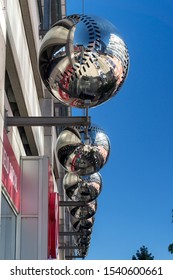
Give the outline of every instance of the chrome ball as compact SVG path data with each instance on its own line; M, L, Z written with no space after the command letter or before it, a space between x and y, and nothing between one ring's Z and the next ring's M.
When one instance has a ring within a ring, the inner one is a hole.
M85 258L87 256L88 250L88 246L84 246L84 248L82 245L82 248L77 250L77 255L83 258Z
M74 172L81 176L90 175L96 173L104 166L108 159L110 151L110 143L108 137L103 130L94 125L91 125L88 130L88 135L86 140L85 137L85 133L83 127L77 129L75 128L66 128L62 131L58 137L56 144L56 155L59 161L64 168L69 172Z
M89 107L94 107L103 103L108 100L116 94L125 80L128 72L129 64L129 56L127 46L119 34L115 26L107 20L96 16L73 14L55 23L44 37L41 46L39 56L39 69L41 77L45 85L48 89L58 100L67 105L80 108L86 107L85 100L90 101Z
M85 230L92 229L94 222L94 217L89 218L89 219L80 220L76 219L72 216L70 214L71 220L71 221L73 228L77 231L81 231Z
M70 206L69 209L71 215L75 218L81 220L88 219L94 216L96 212L97 208L97 201L93 201L83 206Z
M79 176L78 174L74 173L66 173L66 174L63 179L63 186L66 192L67 197L72 200L75 201L81 201L90 202L96 199L99 195L101 191L102 187L102 179L100 174L99 173L95 173L91 175L85 176Z
M88 246L90 244L91 236L90 235L88 236L77 237L75 242L78 246L80 244L81 245Z

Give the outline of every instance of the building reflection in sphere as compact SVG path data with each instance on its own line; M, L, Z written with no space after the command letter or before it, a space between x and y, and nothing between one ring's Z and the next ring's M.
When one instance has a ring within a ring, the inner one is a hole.
M94 125L91 125L88 130L88 134L87 138L83 127L75 128L65 128L60 134L57 140L56 145L56 154L59 161L64 168L69 172L74 172L81 176L90 175L96 173L104 166L108 159L110 151L110 143L108 137L103 130Z
M129 64L129 56L127 47L116 28L112 23L107 20L97 16L79 15L71 15L55 23L43 38L39 55L39 68L41 77L45 85L48 89L58 100L67 105L80 108L85 108L85 100L90 101L90 107L94 107L103 103L116 95L116 94L125 80L128 72Z
M87 230L92 228L94 224L94 217L89 218L87 219L79 220L75 218L72 216L70 216L72 225L73 227L76 231L80 231Z
M88 219L94 216L96 212L97 208L97 202L95 201L93 201L83 206L70 206L69 209L71 215L76 219L81 220Z
M67 197L72 200L75 201L81 201L90 202L96 199L99 195L101 191L102 187L102 179L100 174L99 173L95 173L91 175L85 176L79 176L78 174L74 173L70 172L72 173L66 173L66 174L63 179L63 186L66 192Z

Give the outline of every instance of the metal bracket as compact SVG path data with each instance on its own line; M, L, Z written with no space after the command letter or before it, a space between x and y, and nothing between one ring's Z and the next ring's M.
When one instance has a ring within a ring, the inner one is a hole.
M30 117L15 117L11 116L9 117L6 111L5 115L4 126L8 132L8 127L13 126L21 127L22 126L88 126L91 122L91 121L90 117L86 116L87 117L71 117L73 116L67 117L44 117L40 116Z
M79 256L77 255L74 255L70 256L65 256L66 259L76 258L80 258L84 259L85 257L84 256L80 256L79 254Z
M75 245L77 246L73 245L67 245L61 246L61 245L57 248L60 249L64 249L62 250L69 249L82 249L85 247L83 246L84 247L80 246Z
M59 205L60 207L73 206L84 206L88 205L88 203L84 201L59 201Z
M79 235L77 236L82 236L85 234L82 232L78 232L72 231L74 232L59 232L59 236L74 236Z

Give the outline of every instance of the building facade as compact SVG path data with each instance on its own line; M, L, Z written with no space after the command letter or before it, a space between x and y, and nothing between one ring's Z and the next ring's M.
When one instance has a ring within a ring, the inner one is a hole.
M64 175L64 171L61 167L56 159L54 152L55 145L58 134L62 128L53 126L8 126L6 121L7 117L26 117L71 116L71 109L67 106L60 104L44 87L39 74L38 67L38 55L41 41L45 33L52 24L66 15L66 5L65 0L54 0L50 1L38 0L0 0L0 121L0 179L1 183L0 200L0 259L47 259L51 258L62 259L70 258L74 254L73 249L67 249L72 242L72 236L64 235L63 232L71 232L69 220L68 211L65 207L59 207L59 202L64 200L64 192L62 186L62 180Z

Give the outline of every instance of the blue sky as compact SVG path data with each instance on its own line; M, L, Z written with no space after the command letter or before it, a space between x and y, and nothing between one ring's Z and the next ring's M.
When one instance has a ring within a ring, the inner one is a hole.
M95 218L89 251L86 260L98 260L102 259L111 260L129 260L143 244L144 244L157 260L173 259L172 255L167 250L169 244L173 242L172 210L173 206L173 56L173 0L111 0L107 1L103 0L96 1L92 0L84 0L84 14L93 14L106 18L116 26L128 46L130 58L130 69L126 81L117 95L107 102L95 108L89 110L92 121L104 129L109 137L111 144L111 150L108 162L100 171L103 181L103 188L98 200L98 207ZM75 13L82 13L82 0L67 0L67 15ZM82 111L77 109L77 114L82 116Z

